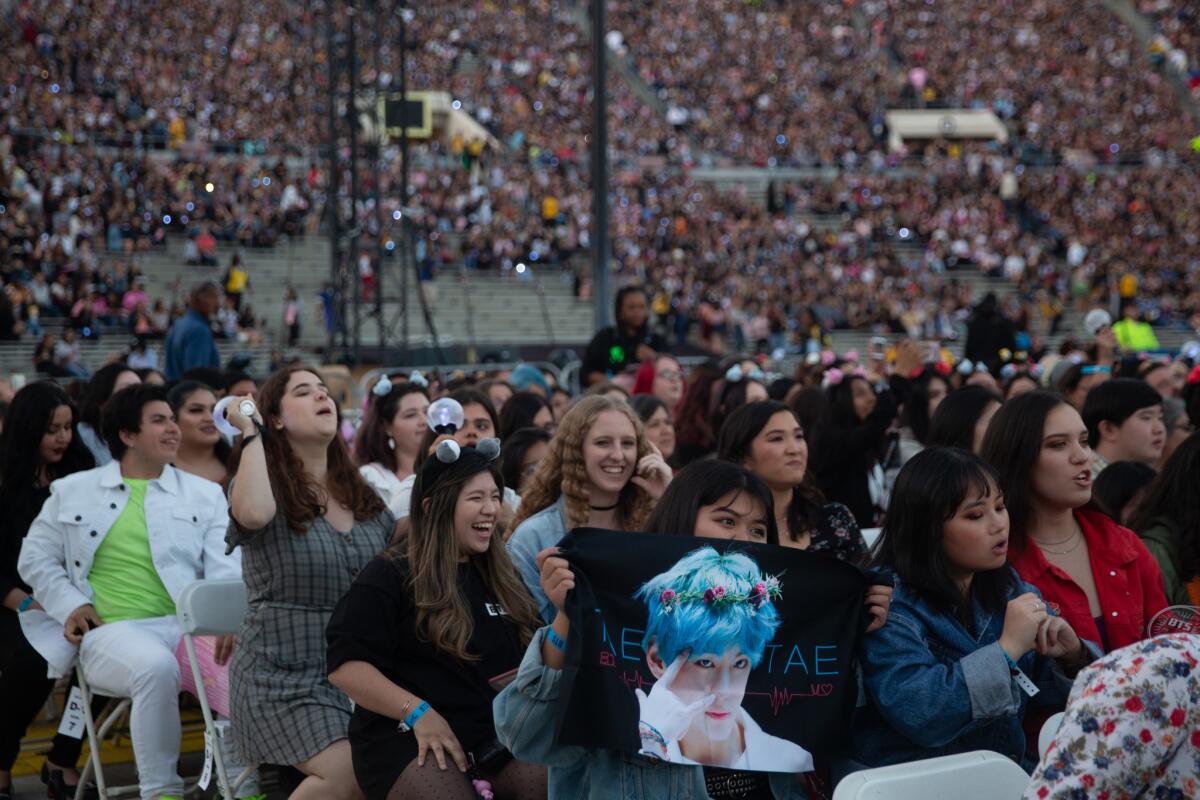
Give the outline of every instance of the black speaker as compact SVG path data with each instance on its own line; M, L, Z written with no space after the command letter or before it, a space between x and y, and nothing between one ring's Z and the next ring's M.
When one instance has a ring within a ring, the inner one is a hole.
M378 97L378 112L383 121L384 133L397 140L405 129L409 138L418 139L429 139L432 135L432 101L428 92L409 92L402 96L399 92L383 94Z

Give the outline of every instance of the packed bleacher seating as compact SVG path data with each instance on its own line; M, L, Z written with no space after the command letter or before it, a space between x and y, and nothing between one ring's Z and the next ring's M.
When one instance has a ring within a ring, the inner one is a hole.
M621 274L658 280L670 296L684 283L693 288L679 298L691 320L712 315L703 301L727 274L741 279L721 315L795 316L811 299L788 297L753 272L767 272L765 252L822 275L821 288L849 287L821 317L826 326L951 330L938 315L963 314L971 302L942 272L961 264L1012 278L1036 320L1016 319L1033 336L1045 334L1057 309L1081 291L1108 292L1113 257L1130 259L1128 241L1096 241L1110 214L1100 193L1083 205L1060 202L1063 190L1096 183L1070 168L1026 170L1025 159L1167 162L1180 158L1190 134L1185 115L1127 26L1094 2L1073 14L1045 2L1023 7L1016 22L988 4L919 6L883 2L790 8L769 2L734 10L694 1L684 9L616 3L609 11L612 49L665 101L666 115L640 101L623 79L610 75L610 141L620 172L613 247ZM292 16L270 3L229 15L172 8L169 44L149 44L130 56L141 73L163 76L131 91L133 70L112 56L99 16L135 34L145 22L123 5L102 4L90 23L70 4L17 4L11 18L0 70L17 90L0 99L9 132L0 161L0 201L9 210L0 226L17 296L33 288L26 262L39 261L52 284L61 270L81 295L88 277L74 266L160 245L173 233L186 234L188 262L208 263L214 240L269 247L282 235L314 230L321 208L323 179L312 145L323 133L322 71L310 62L285 55L321 46L321 8ZM435 142L417 147L413 220L430 233L426 255L435 265L503 270L534 254L544 264L574 263L590 244L586 156L590 108L586 10L568 2L417 7L407 12L409 85L449 91L499 142ZM861 190L885 182L900 200L815 197L845 188L779 188L788 201L764 216L754 201L699 185L685 191L694 223L666 238L634 217L662 204L628 196L626 184L689 184L674 173L708 151L734 163L888 168L880 112L895 105L990 106L1009 122L1015 139L1007 148L939 147L923 155L918 175L842 178ZM1121 225L1117 231L1189 225L1168 217L1190 193L1190 169L1103 177L1124 184L1149 226ZM1154 323L1187 324L1197 300L1178 291L1192 271L1185 251L1162 277L1147 277L1140 288L1143 311ZM833 274L791 241L773 243L788 226L813 230L803 213L821 208L845 214L839 244L829 248L804 235L805 247L833 253ZM384 46L380 68L364 64L364 82L394 83L396 49ZM730 243L758 239L754 265L731 263ZM382 182L388 210L398 207L398 171L392 158ZM181 80L172 62L180 46L196 50L194 73ZM662 254L679 250L717 262L715 272L701 260L665 269ZM884 240L864 256L863 239L888 240L909 229L902 257ZM165 149L168 159L117 150L122 145ZM389 18L382 29L359 32L391 41L399 22ZM668 13L682 24L640 25L635 21ZM736 236L715 236L732 214L739 218ZM1138 275L1156 255L1135 247ZM1011 81L1015 70L1038 69L1039 80ZM1175 29L1186 30L1186 8L1173 17ZM1004 194L1008 179L1017 181L1017 198Z

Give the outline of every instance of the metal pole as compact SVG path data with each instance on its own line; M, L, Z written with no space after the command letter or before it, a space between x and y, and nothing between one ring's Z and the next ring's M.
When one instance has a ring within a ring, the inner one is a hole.
M611 325L610 250L608 232L608 184L606 90L605 0L592 0L592 68L593 102L591 165L592 191L593 195L592 256L594 323L597 330Z
M384 5L380 0L373 0L372 5L375 23L372 40L373 44L373 63L375 75L374 96L371 104L375 135L372 149L372 170L375 228L375 292L374 313L376 317L379 348L387 347L386 325L383 302L385 262L386 252L384 244L385 234L385 225L383 212L382 167L384 134L382 130L384 123L378 112L378 99L382 90L379 79L383 71L381 52L381 41L387 20Z
M329 172L327 183L326 209L330 216L330 284L333 289L326 302L332 303L335 307L332 313L336 317L336 296L341 265L341 249L342 225L339 197L341 178L338 160L338 120L337 109L339 76L336 40L334 3L327 0L325 5L327 60L329 82L328 91L328 112L329 140L328 144ZM336 328L336 324L327 332L326 359L332 356Z
M357 109L357 94L359 75L357 32L357 9L353 0L347 6L349 29L348 33L349 93L346 109L350 152L350 229L349 258L345 260L344 281L343 286L350 291L353 321L343 334L343 347L351 352L356 364L360 355L361 307L361 282L358 265L363 220L359 216L359 204L361 191ZM343 293L341 305L345 307L346 299Z
M412 239L404 229L403 217L398 241L400 265L400 299L402 322L402 340L403 358L409 359L409 321L408 312L409 256L411 252ZM399 78L402 112L407 110L407 84L406 57L408 45L407 32L407 22L405 18L406 0L400 0L399 27ZM409 206L409 145L404 113L401 113L400 157L401 187L401 203L402 215Z

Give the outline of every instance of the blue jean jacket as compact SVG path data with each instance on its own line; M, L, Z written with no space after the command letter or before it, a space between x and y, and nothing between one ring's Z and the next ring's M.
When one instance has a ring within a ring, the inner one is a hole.
M1021 724L1029 697L1019 687L999 642L1005 615L987 613L976 603L973 610L975 633L971 633L957 619L931 606L897 578L886 626L864 638L861 663L868 702L855 723L854 758L866 766L873 767L976 750L990 750L1009 756L1030 772L1036 763L1025 756L1025 738ZM1064 703L1072 683L1054 661L1031 651L1017 661L1020 670L1040 688L1033 702L1042 705ZM1007 600L1037 590L1014 576Z
M561 495L554 504L531 516L519 525L507 543L507 549L509 556L538 607L540 615L547 624L551 623L556 613L554 606L545 595L541 588L539 571L536 562L536 556L543 549L556 545L567 534L566 504L565 497Z
M516 679L495 698L493 709L498 740L519 760L548 766L549 800L708 800L702 767L675 765L628 753L556 744L554 734L555 716L562 672L545 666L540 656L546 628L534 635L520 666ZM769 777L772 793L777 800L808 800L801 775L772 773Z

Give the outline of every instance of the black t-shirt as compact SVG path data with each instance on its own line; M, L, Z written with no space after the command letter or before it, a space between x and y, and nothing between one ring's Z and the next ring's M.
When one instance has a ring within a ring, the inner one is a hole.
M50 494L50 490L48 486L32 488L22 493L14 493L0 498L0 506L5 510L0 519L0 598L4 597L15 587L29 594L30 588L18 575L17 564L24 539L32 523L37 517Z
M330 673L348 661L364 661L376 667L388 679L426 701L448 722L466 753L487 749L495 740L492 701L497 693L488 682L515 670L523 654L516 627L488 590L480 571L468 562L458 566L458 584L468 601L474 624L467 651L480 658L464 663L416 637L416 611L408 586L407 563L379 556L367 564L335 608L327 628L327 660ZM348 728L356 777L369 797L384 795L417 751L415 736L397 732L397 721L357 706Z
M616 326L604 328L597 332L589 344L585 353L581 373L585 380L592 372L599 372L611 377L638 363L637 350L639 345L645 344L657 353L667 352L667 344L663 337L653 332L646 325L633 336L627 335Z

